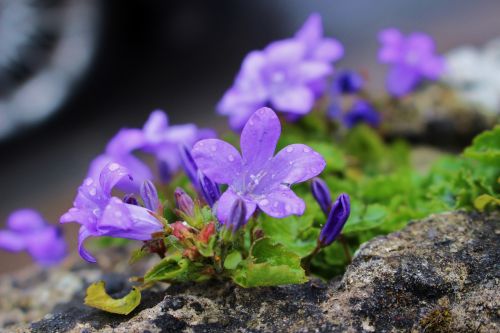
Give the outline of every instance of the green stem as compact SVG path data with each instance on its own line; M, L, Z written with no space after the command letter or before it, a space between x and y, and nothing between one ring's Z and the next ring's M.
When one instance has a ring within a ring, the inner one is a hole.
M342 246L344 253L344 254L348 261L348 265L349 264L352 262L352 258L349 247L347 241L343 235L339 235L338 239Z
M314 257L315 256L319 253L322 248L322 246L320 242L318 241L316 246L312 253L306 257L302 259L301 265L305 271L307 275L309 275L311 270L310 265L311 267L311 262Z

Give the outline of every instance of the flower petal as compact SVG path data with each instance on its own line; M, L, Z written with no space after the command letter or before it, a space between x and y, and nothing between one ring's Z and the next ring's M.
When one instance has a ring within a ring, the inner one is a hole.
M392 66L389 71L387 78L386 85L387 89L391 95L399 97L404 95L412 91L412 90L420 80L420 76L417 70L413 68L401 64L397 64Z
M291 184L302 182L314 177L321 173L325 167L326 163L322 156L308 146L303 144L292 144L282 149L273 159L269 169L273 171L262 182L264 186L264 182L280 182L282 183ZM265 186L269 186L269 183L267 183Z
M271 101L273 106L280 111L301 114L306 114L310 112L314 104L314 95L312 91L305 86L292 86L276 93L271 97Z
M291 189L285 186L280 186L280 188L270 193L263 198L258 203L259 208L267 214L273 217L278 218L282 218L291 215L303 215L305 208L305 204L303 200L297 196L295 194Z
M333 72L333 67L329 64L325 62L315 61L304 61L296 66L297 73L297 77L300 78L301 83L308 83L312 81L320 79L325 77Z
M129 154L134 150L141 148L145 143L145 137L143 133L140 129L122 129L111 139L106 147L106 153L115 156L119 156Z
M299 41L291 39L282 40L273 42L266 47L264 51L267 59L267 65L276 65L274 64L290 65L294 64L300 61L304 58L305 53L307 49L305 44Z
M195 144L191 152L192 155L199 169L207 176L214 181L220 184L230 184L234 178L238 176L241 172L242 164L242 160L238 151L231 145L219 139L206 139L200 141Z
M256 207L257 207L256 203L255 203L237 195L233 190L229 188L222 195L216 204L214 208L218 219L221 223L225 223L229 217L230 212L233 205L237 198L241 198L245 201L246 207L246 220L250 220L249 219L255 211Z
M299 30L296 32L295 37L296 38L307 44L308 48L313 47L321 38L323 34L322 21L321 16L317 13L312 13L308 18Z
M169 122L168 117L166 113L160 110L154 110L150 115L143 127L143 132L148 143L154 143L158 142L162 140L168 126Z
M86 250L84 246L84 242L88 237L93 236L91 232L84 226L81 226L79 230L78 246L78 250L81 257L85 260L89 262L94 263L96 262L96 259Z
M104 167L101 172L99 180L102 192L109 197L112 191L116 184L123 180L128 179L131 183L132 179L127 168L115 162L111 162Z
M45 227L46 223L40 213L35 210L31 209L22 209L14 212L10 214L7 221L7 225L11 230L16 231L23 233L29 233Z
M67 253L67 246L61 231L60 229L53 227L48 227L37 233L33 240L28 243L28 251L29 253L37 263L43 266L51 266L57 264L62 260L63 260Z
M105 208L100 220L97 225L97 230L100 235L104 235L114 237L117 231L120 232L128 230L132 228L132 223L129 212L125 204L119 198L113 197L109 200L109 204Z
M322 61L329 62L333 62L338 60L342 57L344 53L344 49L342 45L338 40L331 38L325 38L313 49L311 56L312 59Z
M26 244L24 238L18 233L7 230L3 230L1 231L0 232L0 248L7 251L16 252L24 250L26 248Z
M385 63L389 63L398 61L402 56L402 45L404 40L403 36L399 30L393 28L389 28L381 31L378 36L379 40L382 45L378 55L379 61Z
M240 144L244 163L251 172L264 165L273 157L279 137L281 133L281 124L275 112L269 108L262 108L253 113L243 129L241 136Z

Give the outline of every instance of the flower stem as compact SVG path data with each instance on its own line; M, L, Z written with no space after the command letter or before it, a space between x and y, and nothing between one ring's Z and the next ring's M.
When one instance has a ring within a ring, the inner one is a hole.
M342 246L344 253L344 254L348 261L348 265L349 264L352 262L352 258L349 247L347 241L343 235L339 235L338 239Z
M320 242L318 241L316 246L314 250L308 256L303 258L301 264L307 275L309 275L311 270L310 265L311 267L311 262L314 257L315 256L319 253L322 248L322 246Z

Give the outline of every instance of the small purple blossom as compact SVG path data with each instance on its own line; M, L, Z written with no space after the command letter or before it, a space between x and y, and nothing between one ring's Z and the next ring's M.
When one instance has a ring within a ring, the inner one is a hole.
M318 178L314 178L311 184L311 191L315 199L325 214L328 215L332 204L332 200L328 186L322 179Z
M187 215L188 216L194 216L194 202L192 198L181 188L177 188L174 192L176 207L179 211Z
M442 75L445 69L445 62L442 56L436 55L434 41L430 36L422 33L415 33L405 36L398 30L393 28L389 28L381 31L379 34L379 39L381 46L378 57L380 62L392 64L387 77L386 86L390 94L397 97L404 95L412 91L423 79L436 80Z
M347 128L351 128L360 123L365 123L371 126L376 127L380 124L380 114L374 109L372 105L367 102L363 100L357 100L353 105L343 116L343 123Z
M102 169L98 182L91 178L87 178L79 188L72 208L60 218L60 223L76 222L81 224L79 235L79 252L82 258L90 262L96 262L95 258L84 248L84 240L92 236L106 236L139 240L150 240L152 234L163 230L163 226L153 215L151 211L143 207L126 203L120 199L112 196L111 192L116 185L131 180L128 170L117 163L110 163Z
M348 195L343 192L336 200L332 206L326 222L320 234L319 239L321 246L327 246L331 244L340 234L343 228L349 217L350 213L350 199Z
M153 174L149 167L132 153L136 151L141 151L155 156L158 161L159 169L162 180L168 181L173 173L179 169L181 162L181 154L178 146L184 145L191 147L197 141L201 139L215 137L215 133L211 130L207 129L199 129L193 124L178 125L170 126L167 115L163 111L157 110L152 112L142 129L122 129L118 133L108 144L106 148L105 153L99 156L92 162L89 170L88 177L98 181L101 170L109 163L114 162L127 168L135 181L133 182L126 181L118 184L119 188L125 191L136 192L144 181L148 179L153 179Z
M338 73L335 78L333 84L334 94L353 94L359 92L363 88L364 84L364 80L362 76L358 72L350 70L345 70Z
M43 218L37 211L30 209L24 209L13 212L8 218L6 230L0 230L0 248L8 251L15 252L26 250L39 265L43 266L52 266L61 262L65 257L67 253L67 246L60 228L47 224Z
M216 213L219 220L224 224L228 219L231 208L237 199L243 199L246 205L247 221L258 207L267 214L273 217L282 218L293 214L298 215L303 214L305 207L304 201L295 195L289 186L308 180L322 172L326 164L321 155L304 144L293 144L286 147L273 157L281 131L281 125L276 114L270 108L261 108L252 115L243 129L240 141L242 155L231 145L221 140L215 139L202 140L195 144L192 151L192 155L197 165L201 171L216 183L229 185L228 189L224 192L216 205Z
M143 199L144 205L146 208L154 212L155 212L159 209L160 205L157 190L155 186L151 181L147 180L146 179L141 186L140 191L141 198Z
M332 61L339 59L343 54L342 46L335 39L323 38L322 33L321 19L319 15L312 15L294 38L273 42L261 51L252 51L245 58L233 85L225 94L217 107L219 113L230 117L230 124L233 129L240 130L255 110L264 106L269 105L278 110L289 114L301 116L311 111L315 102L316 97L321 94L326 83L326 79L333 71Z

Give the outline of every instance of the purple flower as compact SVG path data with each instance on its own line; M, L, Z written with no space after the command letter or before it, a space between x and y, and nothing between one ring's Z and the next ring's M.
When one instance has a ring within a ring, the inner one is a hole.
M37 211L30 209L24 209L13 212L8 218L6 230L0 230L0 248L8 251L15 252L26 250L33 258L37 263L43 266L50 266L55 265L62 261L67 253L67 246L61 231L59 228L49 225Z
M141 186L140 190L140 194L143 200L144 204L145 207L150 210L154 212L155 212L159 209L160 205L158 194L156 188L152 182L148 180L145 180Z
M233 129L240 130L255 110L268 104L280 111L301 116L311 111L317 96L323 89L319 87L325 85L327 76L333 72L332 61L337 60L342 54L342 47L336 40L322 37L321 17L313 14L293 39L289 39L273 42L261 51L253 51L246 56L233 85L225 94L217 107L219 113L230 117L230 124Z
M380 116L378 112L373 108L371 104L363 100L357 100L351 108L344 114L343 119L343 123L347 128L351 128L360 123L366 123L376 128L380 123Z
M136 150L154 155L157 159L162 177L165 180L169 178L171 174L177 171L181 163L181 157L180 146L185 145L191 148L195 141L206 138L215 137L215 133L211 130L207 129L198 129L195 125L191 124L169 126L167 115L162 111L157 110L152 112L144 126L143 129L123 129L108 143L105 153L97 157L92 163L89 172L88 177L98 181L101 170L109 163L114 162L127 168L135 181L133 182L126 181L118 184L119 188L125 191L136 192L144 181L153 178L150 168L133 154Z
M364 83L364 79L360 74L355 71L348 70L344 70L336 75L333 85L334 93L339 94L337 93L344 94L351 94L359 92L363 87Z
M343 193L336 200L332 206L326 222L320 234L319 239L320 244L324 247L329 245L339 236L341 232L343 227L348 219L350 214L350 199L347 194Z
M378 56L380 62L387 63L392 65L387 76L386 86L390 94L394 96L401 96L411 92L422 79L437 80L445 70L445 62L443 57L435 54L435 47L433 39L428 35L421 33L413 33L405 37L399 30L392 28L383 30L379 34L379 40L382 45Z
M174 196L176 205L176 207L179 211L188 216L194 216L194 207L195 207L193 199L181 188L177 188L174 192Z
M237 198L233 203L230 209L228 218L226 222L226 227L231 230L233 234L243 227L247 220L246 215L247 217L246 205L244 200Z
M192 155L200 170L216 183L229 185L228 189L224 192L216 205L216 213L219 220L224 224L228 219L231 208L236 200L240 198L244 200L246 205L246 220L250 217L258 207L267 214L273 217L282 218L292 214L299 215L303 214L306 204L290 189L290 185L305 181L321 173L325 166L325 162L321 155L304 144L293 144L286 147L273 157L281 131L281 126L277 116L270 108L261 108L252 115L246 124L242 132L240 142L242 155L231 145L221 140L215 139L202 140L195 144L192 151Z
M163 230L163 226L153 215L151 211L143 207L126 203L111 194L114 187L121 182L132 181L127 169L116 163L110 163L103 168L98 181L88 177L79 188L73 207L59 219L61 223L76 222L81 224L79 235L79 252L82 258L90 262L96 261L84 247L85 239L92 236L106 236L139 240L151 240L151 234Z
M216 201L220 198L221 194L219 186L199 170L198 171L198 177L199 187L204 198L207 204L211 207L213 207Z

